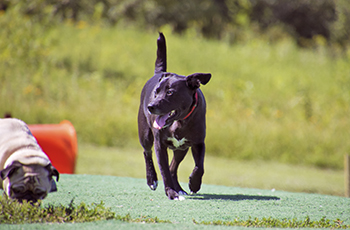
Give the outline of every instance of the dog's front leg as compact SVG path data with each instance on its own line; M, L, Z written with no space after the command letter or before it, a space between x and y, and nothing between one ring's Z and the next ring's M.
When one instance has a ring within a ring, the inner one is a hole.
M159 167L163 179L165 190L165 192L169 199L173 200L175 199L179 199L179 194L175 191L172 179L169 168L168 156L167 147L156 141L155 142L155 146L154 144L156 154L157 156Z
M204 143L200 143L192 146L192 153L195 163L195 168L194 168L192 173L189 178L189 187L192 193L195 193L199 191L201 186L202 181L202 177L204 173L204 161L205 149L205 145Z
M146 166L146 173L147 183L151 190L156 190L158 183L157 175L154 166L152 156L152 151L146 151L145 149L144 153L144 157Z

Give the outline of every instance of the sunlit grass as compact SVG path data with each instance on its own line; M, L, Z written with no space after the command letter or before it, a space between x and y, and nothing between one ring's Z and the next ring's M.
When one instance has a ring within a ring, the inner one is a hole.
M341 229L345 229L350 227L338 219L336 220L330 220L325 218L325 217L321 219L316 221L312 221L308 216L303 220L299 220L295 219L291 220L286 219L280 220L274 218L268 217L270 218L250 218L244 221L242 220L236 219L233 221L221 221L201 222L199 223L194 220L192 221L196 224L200 224L218 226L218 225L223 226L240 226L244 227L275 228L322 228Z
M288 191L326 194L344 196L343 173L341 170L328 170L311 167L283 164L276 162L252 161L245 161L235 160L207 155L205 159L205 172L202 183L209 184L231 186L249 188L271 189ZM99 147L87 144L80 144L77 164L76 173L81 174L106 175L110 175L126 177L145 178L146 173L143 155L141 147L137 148L123 148ZM188 182L188 178L194 168L194 163L190 152L181 164L179 170L179 181L184 182ZM155 166L160 180L162 179L157 164ZM158 163L155 156L154 156L155 165ZM172 157L172 152L169 150L169 156ZM185 190L190 191L185 186Z
M146 216L142 215L137 218L132 218L130 214L126 214L125 216L117 215L110 208L106 208L103 203L87 205L84 202L79 205L75 205L73 199L67 206L59 205L58 206L50 205L42 207L41 201L35 204L25 202L21 203L16 200L12 200L4 196L0 196L1 209L0 218L0 223L7 226L4 228L10 228L14 225L39 223L43 224L60 223L72 223L76 224L79 223L94 222L104 220L116 220L129 223L152 224L176 224L178 223L167 220L162 220L157 217ZM254 227L277 228L301 228L340 228L344 229L349 227L341 219L331 220L327 219L324 217L320 220L312 220L308 217L302 220L292 219L283 219L281 220L273 217L255 218L250 217L246 220L242 220L236 217L233 221L224 221L220 220L212 221L205 221L199 222L193 219L193 223L197 225L213 225Z

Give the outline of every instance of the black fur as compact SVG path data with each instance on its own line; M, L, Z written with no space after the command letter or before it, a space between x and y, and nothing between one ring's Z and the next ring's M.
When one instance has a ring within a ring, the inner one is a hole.
M166 72L167 67L166 54L166 45L164 35L160 33L157 43L157 58L155 64L155 75L146 82L141 94L141 100L138 117L139 139L141 144L144 149L144 155L146 166L147 183L153 191L157 186L157 177L152 158L152 147L154 146L165 188L165 192L169 199L179 199L179 193L186 194L179 184L177 176L178 167L191 147L193 157L195 162L195 166L192 173L189 178L189 187L191 192L195 193L200 190L204 168L205 145L204 141L206 133L206 104L205 99L199 87L208 83L211 77L210 73L197 73L187 76L183 76ZM167 148L174 150L174 156L169 166Z

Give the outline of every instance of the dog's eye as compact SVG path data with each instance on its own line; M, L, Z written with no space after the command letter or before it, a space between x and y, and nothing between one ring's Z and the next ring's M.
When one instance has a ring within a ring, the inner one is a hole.
M173 95L173 91L171 90L167 90L166 94L169 96Z

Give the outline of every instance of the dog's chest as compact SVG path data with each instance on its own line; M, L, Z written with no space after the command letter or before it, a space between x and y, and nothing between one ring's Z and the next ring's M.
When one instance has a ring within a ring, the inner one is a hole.
M188 143L189 145L188 139L185 138L182 128L182 123L178 121L175 121L169 128L169 133L167 139L167 144L170 149L175 150L184 150L188 148Z
M168 137L167 139L169 148L174 150L179 149L185 149L187 148L186 141L187 143L187 139L183 137L182 139L178 139L173 136L172 137Z

